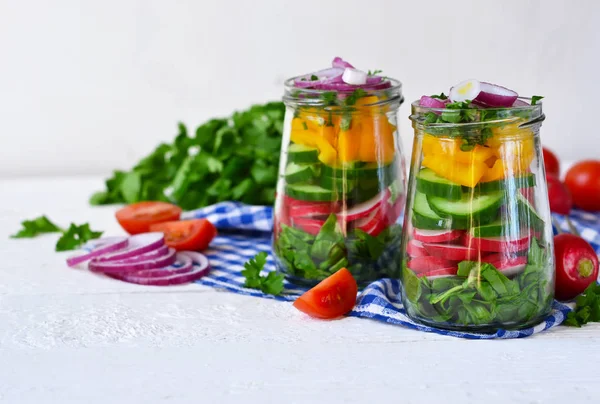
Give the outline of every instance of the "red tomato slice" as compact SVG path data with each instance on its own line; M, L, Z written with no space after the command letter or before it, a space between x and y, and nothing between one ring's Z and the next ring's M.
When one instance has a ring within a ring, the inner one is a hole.
M355 304L358 290L357 284L351 273L345 267L338 271L321 282L298 298L293 304L297 309L313 317L324 319L329 319L339 317L351 311Z
M174 221L156 224L150 227L150 231L163 232L165 236L165 242L168 246L180 251L186 250L189 251L196 251L206 249L211 241L217 234L217 230L211 222L205 219L193 219L195 220Z
M123 229L130 234L136 234L148 232L151 225L158 223L175 220L179 219L182 209L172 204L164 202L158 202L147 201L131 204L121 209L116 212L116 218Z

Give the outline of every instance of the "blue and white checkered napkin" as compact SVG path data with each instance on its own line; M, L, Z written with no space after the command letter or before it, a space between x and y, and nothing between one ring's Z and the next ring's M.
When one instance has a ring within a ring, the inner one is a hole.
M266 295L258 290L243 288L244 278L241 274L245 262L260 251L271 253L272 207L252 206L231 202L226 202L185 213L182 218L208 218L222 233L215 238L206 254L211 263L212 272L196 283L223 289L240 294L286 301L293 301L307 289L286 282L283 296ZM526 337L561 324L571 309L566 305L555 301L550 315L542 323L530 328L516 331L500 330L494 334L485 334L450 331L426 326L415 322L407 316L401 301L399 281L390 279L383 279L372 283L359 294L355 308L349 315L369 318L393 324L397 324L418 330L471 339L516 338ZM575 210L569 218L582 235L600 255L600 215ZM562 229L568 230L565 216L555 215L556 220ZM272 257L270 254L264 271L270 271L275 269Z

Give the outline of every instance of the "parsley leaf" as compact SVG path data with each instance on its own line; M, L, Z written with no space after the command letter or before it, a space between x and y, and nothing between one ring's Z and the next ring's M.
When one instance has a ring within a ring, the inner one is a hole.
M68 229L63 234L57 242L55 249L57 252L64 251L73 250L78 248L88 241L94 239L98 238L104 233L101 231L92 231L88 223L78 225L71 223Z
M10 236L12 238L32 238L45 233L51 233L62 232L63 230L52 222L45 216L41 216L31 220L26 220L21 223L22 229L15 234Z
M352 92L345 100L345 105L347 106L351 106L355 105L359 98L363 97L367 94L365 90L361 88L358 88Z
M32 238L45 233L63 233L56 244L55 251L66 251L76 249L89 240L99 238L103 232L91 230L89 224L76 225L72 223L66 231L62 229L52 222L45 216L41 216L32 220L26 220L22 222L22 229L10 238Z
M437 95L431 95L430 98L438 99L443 100L445 100L449 98L442 92L441 94Z
M383 72L382 70L377 69L372 71L370 70L368 70L368 76L374 76Z
M326 91L321 94L320 97L326 106L335 104L337 100L337 93L334 91Z
M319 79L318 76L314 75L311 75L311 81L317 81Z
M241 272L246 279L244 285L246 287L261 290L263 293L275 295L280 295L284 288L283 283L284 275L273 271L269 272L266 276L261 276L260 274L266 263L268 253L260 252L244 264L245 269Z
M570 326L579 327L590 322L600 322L600 284L594 282L588 286L582 294L577 297L576 302L576 307L574 311L569 312L565 321L564 324Z
M537 96L535 95L531 97L531 105L537 105L537 102L544 98L543 96Z

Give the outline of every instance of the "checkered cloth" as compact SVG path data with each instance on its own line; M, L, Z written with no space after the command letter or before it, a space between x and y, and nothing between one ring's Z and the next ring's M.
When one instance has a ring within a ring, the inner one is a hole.
M241 274L245 262L260 251L271 253L272 207L250 206L238 203L226 202L185 213L182 218L208 218L220 231L220 235L215 238L206 254L211 262L212 270L210 274L201 279L197 283L241 294L287 301L292 301L307 289L285 282L285 289L282 296L267 295L257 290L244 288L244 278ZM431 327L415 322L408 317L401 301L399 281L392 279L382 279L370 284L358 295L357 303L350 316L363 317L394 324L402 325L417 330L471 339L516 338L526 337L561 324L570 310L569 306L555 301L550 315L539 324L530 328L516 331L500 330L493 334L486 334L450 331ZM570 218L573 224L587 241L600 253L600 215L575 210ZM553 216L562 229L569 230L565 217L560 215ZM273 259L270 254L265 271L275 270Z

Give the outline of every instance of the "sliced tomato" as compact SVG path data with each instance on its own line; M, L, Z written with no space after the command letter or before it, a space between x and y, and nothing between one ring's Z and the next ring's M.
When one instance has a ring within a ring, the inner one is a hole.
M165 237L165 242L168 246L180 251L184 250L191 251L205 250L217 234L217 230L211 222L205 219L194 219L192 220L174 221L156 224L151 226L149 230L164 233Z
M129 205L121 209L116 212L116 218L123 229L130 234L136 234L148 232L151 225L158 223L176 220L179 219L182 209L172 204L164 202L143 201Z
M324 319L329 319L339 317L351 311L355 304L358 290L357 284L351 273L345 267L338 271L321 282L298 298L293 304L297 309L313 317Z

